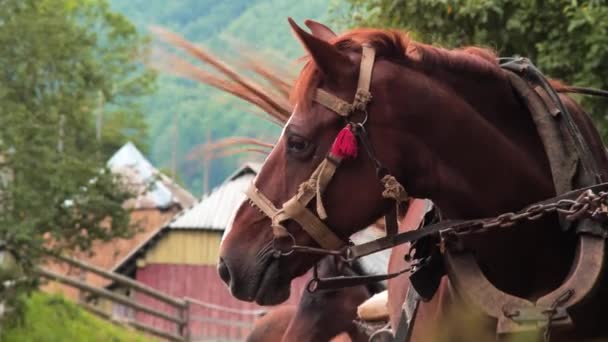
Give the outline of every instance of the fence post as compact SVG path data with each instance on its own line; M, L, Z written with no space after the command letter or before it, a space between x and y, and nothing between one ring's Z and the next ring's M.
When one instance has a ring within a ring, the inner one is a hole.
M190 342L191 338L190 333L190 301L186 298L185 297L183 306L181 309L181 316L183 323L182 323L180 328L181 328L180 334L182 335L184 341L186 342Z

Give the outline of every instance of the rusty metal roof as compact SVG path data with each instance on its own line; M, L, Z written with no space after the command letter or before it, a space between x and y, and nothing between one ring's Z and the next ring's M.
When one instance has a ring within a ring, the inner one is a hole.
M142 243L135 253L128 256L113 269L119 272L133 261L135 254L142 253L159 238L162 233L166 233L173 229L216 230L221 232L225 229L239 205L245 197L244 192L260 169L261 165L256 163L247 163L236 171L208 195L203 197L197 204L177 215L161 230ZM363 269L367 274L383 274L387 272L390 249L361 258L360 262ZM350 238L357 244L363 243L384 236L384 231L382 227L373 225L355 234Z
M196 200L189 192L178 185L171 179L157 170L144 156L133 143L127 142L107 162L108 167L115 173L122 175L126 180L128 184L138 195L137 197L128 201L127 206L136 209L150 209L154 208L165 209L177 204L182 208L191 206Z
M247 163L240 168L229 177L209 194L205 196L196 204L191 208L184 211L173 220L168 226L173 229L191 229L224 230L228 224L232 215L245 198L244 192L260 169L260 164L254 163Z
M244 196L244 191L261 167L261 164L253 163L247 163L238 169L219 186L193 206L184 210L175 216L163 227L143 241L117 264L113 269L114 272L125 273L138 256L142 254L165 234L174 229L217 230L221 231L224 230L230 219L232 214L237 208Z

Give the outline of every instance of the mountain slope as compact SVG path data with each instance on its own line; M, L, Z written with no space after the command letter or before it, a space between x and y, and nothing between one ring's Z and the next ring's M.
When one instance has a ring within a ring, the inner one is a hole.
M158 25L168 28L194 42L204 44L220 55L238 58L230 46L244 44L256 53L269 52L292 60L304 53L291 34L286 18L292 16L301 23L306 18L321 20L327 17L328 1L320 0L294 1L290 0L234 0L226 1L204 0L184 0L168 2L159 0L111 0L112 8L125 15L136 24L139 29L145 32L150 25ZM150 159L158 166L166 170L171 166L174 151L176 155L178 176L193 193L201 193L203 175L200 161L188 159L188 154L194 146L206 142L209 136L213 139L237 135L244 135L261 138L273 142L280 132L279 128L252 115L253 109L249 105L220 92L193 82L164 75L158 78L158 91L147 99L145 105L150 134ZM242 156L213 161L210 175L211 186L218 184L241 162L261 156Z

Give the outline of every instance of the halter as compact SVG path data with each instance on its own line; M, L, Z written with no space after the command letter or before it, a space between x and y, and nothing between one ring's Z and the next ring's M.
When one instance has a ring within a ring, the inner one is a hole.
M349 103L321 89L317 89L313 100L346 119L347 125L338 135L332 147L324 159L313 172L309 178L299 185L297 193L278 208L252 183L246 193L252 204L256 206L267 216L271 219L274 238L273 246L277 255L288 255L295 251L304 251L310 253L327 254L327 250L336 250L350 244L339 237L322 221L328 217L322 202L323 193L330 182L343 159L356 156L357 137L364 147L368 155L375 165L377 175L384 187L383 197L393 199L398 203L406 201L408 197L403 187L382 165L378 160L367 136L364 126L367 120L367 106L371 99L370 87L375 57L375 51L369 44L362 44L362 56L357 89L353 102ZM322 249L304 246L297 246L295 239L282 224L288 220L295 220ZM350 120L353 113L363 114L362 121L356 123ZM306 207L314 197L316 201L316 214ZM394 223L390 223L391 227L387 231L396 231L396 217Z

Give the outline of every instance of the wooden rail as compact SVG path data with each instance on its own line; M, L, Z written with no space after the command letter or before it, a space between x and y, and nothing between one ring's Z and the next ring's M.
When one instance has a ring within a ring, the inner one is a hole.
M98 316L114 323L120 325L124 324L129 325L137 329L156 336L172 341L185 341L185 339L181 336L174 334L148 326L144 324L139 323L135 321L123 321L115 319L112 315L105 311L93 305L89 304L85 302L80 302L79 304L88 311Z
M185 300L191 304L193 304L209 309L230 313L243 315L248 316L246 315L255 316L260 316L268 312L268 309L257 309L251 310L241 309L237 309L225 307L220 305L203 302L194 298L186 297Z
M197 316L191 316L189 320L193 321L205 323L212 323L221 325L241 327L244 328L252 328L255 323L251 321L231 320L221 319L209 317Z
M37 268L38 275L80 290L80 305L90 312L116 324L126 324L144 332L171 341L188 342L193 339L190 324L196 323L232 326L246 329L251 327L253 322L238 320L223 319L191 315L191 306L197 306L212 310L245 316L258 316L266 312L266 310L247 310L231 308L216 304L204 302L193 298L187 298L180 299L170 296L151 287L119 274L114 273L69 257L51 255L59 261L95 274L105 279L110 280L119 285L145 295L168 305L174 309L175 313L168 313L138 302L134 299L103 288L86 283L86 277L77 278L64 275L42 267ZM122 305L135 311L140 312L160 318L165 321L175 324L176 329L171 332L164 330L130 319L121 319L97 306L84 302L82 293L89 293L100 298Z
M69 264L91 272L114 281L118 283L129 287L141 293L180 309L185 307L186 305L185 301L171 297L155 289L133 280L130 278L119 274L113 273L75 259L64 256L56 256L56 258Z
M125 296L117 294L111 291L93 286L73 278L61 275L43 268L38 268L37 272L42 276L79 289L111 300L115 302L142 312L159 317L178 324L186 324L180 317L172 316L163 312L153 309L138 303Z

